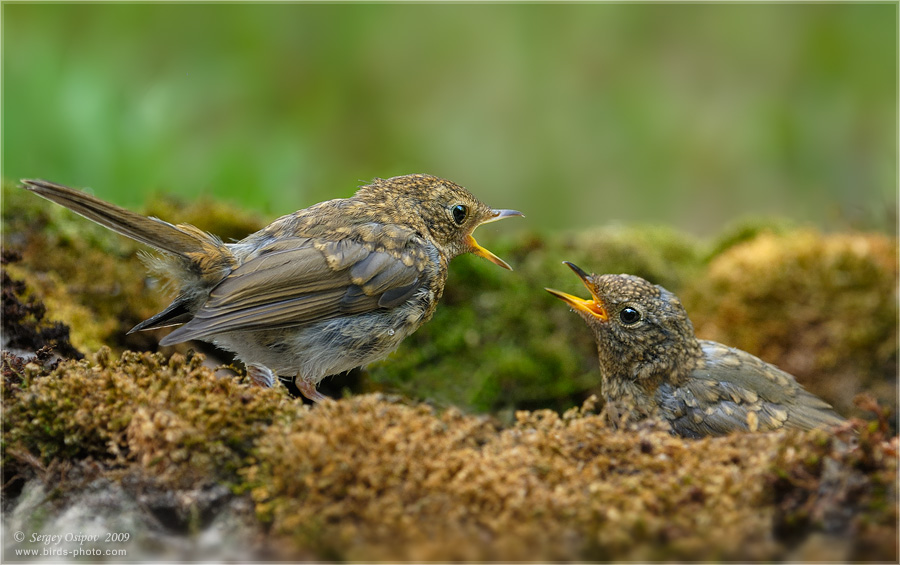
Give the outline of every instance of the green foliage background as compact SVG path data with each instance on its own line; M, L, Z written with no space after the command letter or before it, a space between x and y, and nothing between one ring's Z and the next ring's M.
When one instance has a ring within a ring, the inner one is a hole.
M492 206L522 209L529 217L491 230L583 228L616 221L663 222L698 234L715 233L739 215L777 215L826 227L895 228L897 175L897 4L363 4L83 4L3 3L3 175L7 178L34 176L92 189L100 196L134 208L146 201L148 191L175 192L190 200L204 192L276 216L327 198L350 195L361 180L428 171L464 184Z

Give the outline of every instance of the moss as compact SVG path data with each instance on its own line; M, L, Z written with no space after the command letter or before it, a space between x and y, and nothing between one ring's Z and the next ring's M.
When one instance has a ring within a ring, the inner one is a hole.
M69 341L70 328L61 322L46 319L47 308L41 300L27 289L27 285L23 281L11 278L8 271L11 264L21 260L21 255L3 249L0 272L0 291L2 295L2 321L4 347L19 351L36 352L46 350L55 350L61 355L80 359L83 355Z
M856 394L870 391L882 403L895 409L898 344L897 315L898 248L896 240L885 235L860 233L823 234L807 228L779 233L763 231L743 242L730 247L711 261L708 268L682 297L700 337L717 341L751 352L793 374L811 391L833 403L842 414L855 413L851 401Z
M741 219L724 228L721 234L717 236L711 244L706 259L710 260L723 253L735 246L749 241L764 233L773 234L784 236L795 230L800 229L798 225L785 218L758 217Z
M63 362L52 370L31 362L17 379L4 379L3 443L6 454L18 457L28 454L47 464L55 460L93 459L103 461L111 468L136 467L153 476L158 484L174 488L191 485L234 481L235 471L249 455L255 438L266 431L268 426L295 408L300 409L281 389L257 390L230 376L217 377L212 369L203 366L203 356L174 354L169 359L160 354L127 352L117 359L108 348L103 348L91 359ZM4 372L16 372L18 367L5 358Z
M209 521L236 496L254 503L257 522L249 522L279 559L390 560L780 560L818 531L852 541L848 556L896 560L896 501L897 439L887 437L887 415L874 404L867 407L880 416L875 422L859 422L842 434L859 434L859 449L843 451L819 432L746 434L696 441L679 439L646 422L618 432L607 427L605 415L594 413L595 398L561 415L550 410L519 411L512 426L504 427L491 417L467 415L455 408L440 410L382 395L361 395L308 408L291 400L282 391L254 388L230 376L217 377L199 356L124 353L120 358L105 349L89 359L62 362L55 368L3 358L3 473L35 476L54 488L46 504L65 506L86 483L101 479L139 493L148 512L189 532ZM839 521L818 520L840 506L848 515ZM193 500L183 509L174 501Z
M393 356L369 368L370 379L379 387L430 401L483 411L546 407L563 410L599 391L595 347L581 320L542 289L547 286L579 292L580 283L562 263L564 259L598 272L633 272L679 289L702 268L702 250L698 243L669 229L649 227L611 227L578 234L544 238L527 234L514 242L500 239L487 242L488 247L513 265L514 272L506 272L477 257L463 256L452 261L445 293L433 319L405 341Z
M828 443L820 443L817 433L744 434L698 441L682 440L650 427L611 431L602 416L575 410L561 416L551 411L519 412L515 426L500 430L482 417L465 416L454 410L438 413L427 407L390 403L372 395L319 406L291 422L281 433L268 434L259 441L258 462L244 471L259 513L275 538L323 557L352 560L544 560L777 559L810 533L826 529L823 524L807 522L796 525L797 538L786 540L773 537L782 500L769 491L771 467L802 465L813 455L828 460L860 484L872 485L876 474L896 472L896 456L881 458L878 473L861 474ZM860 530L853 521L827 531L853 539ZM852 510L857 521L873 517L864 504ZM895 486L885 492L880 502L894 507ZM804 486L821 489L826 483L814 474ZM882 441L875 447L885 456L890 448ZM883 542L878 555L894 556ZM881 512L875 520L888 528Z
M875 420L855 427L856 435L845 430L834 439L819 431L819 437L799 450L791 446L781 446L772 462L772 470L766 478L769 484L770 499L775 508L774 531L781 539L792 540L807 535L812 528L832 534L845 534L852 532L850 549L855 559L878 560L897 552L895 534L898 516L896 501L897 457L897 437L891 437L891 411L878 405L872 396L863 395L856 398L856 403L877 415Z

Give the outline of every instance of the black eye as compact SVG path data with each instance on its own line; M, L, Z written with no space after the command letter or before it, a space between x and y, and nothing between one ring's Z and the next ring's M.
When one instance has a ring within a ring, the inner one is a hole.
M641 314L635 309L630 307L626 307L619 312L619 317L622 323L626 325L633 325L641 320Z
M468 210L466 206L459 204L453 207L451 211L456 224L460 225L466 220Z

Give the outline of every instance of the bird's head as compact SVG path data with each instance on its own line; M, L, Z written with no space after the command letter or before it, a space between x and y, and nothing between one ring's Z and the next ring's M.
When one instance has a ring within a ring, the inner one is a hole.
M658 377L674 379L688 373L701 353L690 319L678 298L666 289L633 275L604 275L588 274L573 263L565 262L579 277L592 298L584 299L552 289L546 290L569 305L583 318L594 333L604 378L624 378L638 381Z
M467 252L480 256L506 269L512 269L507 263L477 243L472 234L478 226L508 217L524 215L516 210L493 209L481 202L466 189L450 181L429 175L414 174L384 179L375 179L371 184L361 188L358 194L370 198L377 197L397 217L407 225L413 226L427 239L431 240L448 259Z

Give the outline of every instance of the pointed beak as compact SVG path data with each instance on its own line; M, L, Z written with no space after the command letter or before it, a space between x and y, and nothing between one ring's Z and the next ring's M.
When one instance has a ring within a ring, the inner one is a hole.
M481 225L493 222L502 219L515 216L524 217L524 214L520 212L515 210L511 210L503 209L498 210L494 209L496 210L492 210L491 216L487 219L483 221L478 225Z
M602 321L608 320L608 314L601 300L595 294L592 286L589 280L589 275L577 266L570 262L563 262L568 266L581 278L582 282L591 294L592 299L586 300L554 289L544 288L550 293L568 304L577 311L586 313Z
M485 248L478 244L472 235L468 235L468 242L471 248L471 252L476 255L482 257L507 270L513 269L503 260ZM520 216L525 217L520 211L500 209L502 210L491 210L491 216L487 219L482 221L480 225L496 221L507 217Z

